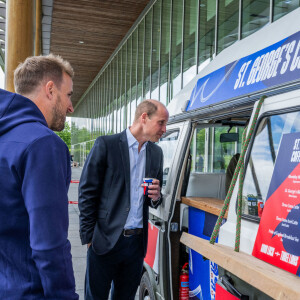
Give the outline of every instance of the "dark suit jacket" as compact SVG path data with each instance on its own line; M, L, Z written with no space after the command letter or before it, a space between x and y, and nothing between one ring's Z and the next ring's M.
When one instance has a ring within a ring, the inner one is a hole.
M107 253L114 247L124 228L130 208L130 164L128 144L126 130L121 133L109 136L102 136L97 139L85 163L80 180L79 189L80 230L81 244L86 244L92 242L93 249L99 255ZM163 155L160 147L149 141L146 148L146 160L145 177L155 178L159 179L161 185L163 178ZM148 207L151 206L151 200L146 196L144 196L143 214L144 242L144 254L146 256L148 231ZM155 209L161 202L161 200L155 203Z

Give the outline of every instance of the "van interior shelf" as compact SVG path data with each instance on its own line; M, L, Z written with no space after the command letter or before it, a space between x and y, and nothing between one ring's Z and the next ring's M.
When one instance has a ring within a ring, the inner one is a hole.
M187 205L210 213L219 216L220 213L224 204L224 200L218 199L219 198L201 197L181 197L182 203L183 203ZM227 218L227 215L228 211L227 211L224 217L225 218Z
M218 244L211 245L208 241L190 234L183 232L180 242L209 259L213 261L221 267L235 275L241 279L275 299L286 300L290 299L291 300L300 299L299 277L279 268L269 264L250 255L242 252L235 252L232 248Z

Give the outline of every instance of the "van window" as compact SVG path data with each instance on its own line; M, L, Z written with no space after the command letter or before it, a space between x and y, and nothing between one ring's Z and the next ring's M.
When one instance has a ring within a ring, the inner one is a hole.
M214 198L224 200L234 172L239 155L241 146L241 140L243 129L241 126L235 127L228 125L220 124L207 125L207 127L200 125L195 130L190 150L191 156L191 167L189 168L188 179L182 190L182 195L189 197L195 197ZM246 120L240 123L245 124Z
M225 173L231 159L236 153L240 153L241 145L241 139L242 135L243 127L232 127L231 130L229 126L220 126L218 127L200 128L196 128L191 145L192 162L191 169L192 172L209 173ZM238 141L221 140L221 134L228 134L229 128L231 134L238 133Z
M170 169L173 161L174 154L175 154L178 142L179 130L171 130L173 131L166 132L162 137L157 144L162 148L163 153L164 157L163 174L163 182L162 187L166 186Z
M283 134L288 133L300 132L300 112L291 112L265 117L260 121L252 147L245 172L245 176L243 190L243 200L242 211L245 217L256 220L260 219L261 215L268 191L281 139Z

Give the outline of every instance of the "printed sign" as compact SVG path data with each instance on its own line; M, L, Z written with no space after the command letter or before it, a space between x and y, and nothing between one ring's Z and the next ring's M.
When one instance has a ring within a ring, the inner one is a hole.
M211 261L209 261L210 263L210 290L211 300L214 300L215 298L216 288L216 284L219 277L218 274L218 265L215 263Z
M230 293L217 283L216 286L216 300L237 300L240 299L236 297Z
M147 252L146 256L144 260L158 275L159 272L158 264L159 262L159 228L154 225L149 221L148 222L148 243Z
M284 134L282 138L273 173L266 201L262 215L253 251L254 256L279 267L296 275L300 276L300 178L300 133L291 133L289 134Z
M192 92L186 111L192 110L236 97L241 96L290 82L295 80L299 80L300 76L300 31L270 46L250 55L233 62L199 79Z
M190 300L215 300L216 283L218 279L218 265L212 261L203 258L201 254L189 248L189 286L190 290L189 295ZM217 220L217 216L209 213L202 210L197 209L193 207L189 207L189 233L193 235L198 236L204 239L209 240L213 230L215 224Z

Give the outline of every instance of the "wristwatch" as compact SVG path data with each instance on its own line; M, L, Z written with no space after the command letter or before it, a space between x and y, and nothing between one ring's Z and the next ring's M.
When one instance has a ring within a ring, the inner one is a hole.
M157 200L151 199L153 198L150 199L152 204L153 204L160 200L161 199L161 195Z

